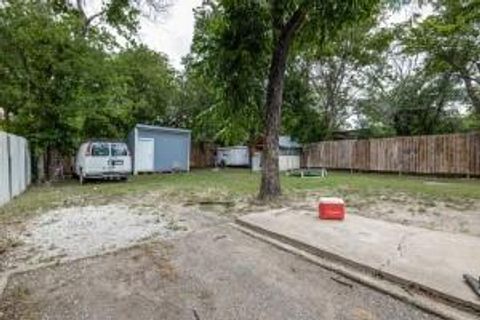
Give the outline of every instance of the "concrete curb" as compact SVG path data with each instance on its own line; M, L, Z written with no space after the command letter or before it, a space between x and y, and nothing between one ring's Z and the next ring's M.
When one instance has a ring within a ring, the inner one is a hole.
M382 270L374 270L334 255L309 246L289 238L237 219L232 226L240 231L257 239L268 243L280 249L296 255L313 263L321 267L334 272L352 280L413 305L423 310L436 315L445 319L458 319L465 320L478 319L480 316L480 311L467 305L440 297L435 293L430 292L423 288L419 288L416 284L394 276L383 275Z

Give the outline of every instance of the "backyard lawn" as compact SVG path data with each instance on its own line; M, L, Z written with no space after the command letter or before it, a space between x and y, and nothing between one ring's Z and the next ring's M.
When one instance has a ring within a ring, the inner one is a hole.
M261 203L256 200L261 175L245 169L224 169L217 171L204 169L181 174L143 175L133 177L127 182L90 182L81 186L77 181L71 180L44 185L33 185L26 192L0 208L0 275L65 262L87 257L93 257L147 243L187 238L196 232L206 247L230 234L229 223L239 216L254 212L269 210L289 210L293 213L308 214L315 217L319 198L323 196L340 196L346 201L347 217L354 214L401 224L476 236L480 236L480 180L446 179L375 174L332 172L325 178L304 178L282 175L283 197L274 203ZM109 263L112 268L118 264L116 260ZM12 302L18 300L14 294Z
M0 208L0 221L6 222L27 217L52 208L93 204L103 204L133 198L140 200L147 195L155 194L163 196L163 200L188 204L216 202L235 203L239 201L256 203L255 197L258 191L260 180L260 174L251 172L246 169L227 169L216 171L207 169L203 170L194 170L189 173L135 176L127 182L90 182L82 186L76 180L68 180L45 185L34 185L22 195ZM468 209L475 207L475 203L480 202L480 181L474 180L403 176L388 174L334 172L330 172L327 178L312 177L308 178L291 177L282 175L282 184L284 196L280 204L324 196L343 196L347 201L347 205L355 206L360 199L368 199L372 203L380 200L397 202L407 198L423 204L427 207L435 207L437 202L444 202L447 206ZM406 206L413 203L405 203ZM352 202L348 203L349 198Z
M251 172L246 169L227 169L216 171L206 169L204 170L194 170L189 173L144 175L134 176L127 183L114 181L110 182L96 181L81 185L75 180L68 180L45 185L34 185L24 193L0 209L0 221L28 216L54 207L88 204L100 204L129 197L141 197L146 194L159 193L173 201L188 203L194 201L206 202L235 201L242 199L254 201L259 188L260 174ZM444 201L460 205L480 201L480 181L474 180L422 177L400 176L389 174L353 173L333 171L325 178L304 178L282 175L282 184L284 196L282 201L295 200L311 194L318 196L340 196L348 198L353 196L386 199L401 195L413 197L425 201Z

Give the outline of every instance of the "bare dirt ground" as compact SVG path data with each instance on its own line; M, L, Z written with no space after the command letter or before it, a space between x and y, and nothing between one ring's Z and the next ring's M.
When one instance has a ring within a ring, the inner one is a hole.
M467 234L475 236L480 236L480 201L476 199L432 199L416 197L405 193L399 192L368 196L364 196L346 191L335 195L339 195L345 200L347 208L347 214L355 214L376 219L435 230ZM296 198L293 207L311 210L317 206L319 198L325 194L321 192L310 192Z
M147 244L114 253L19 274L12 278L0 303L0 319L119 319L349 319L362 320L385 319L438 319L409 305L332 273L290 254L254 239L228 226L222 225L193 232L175 239Z
M353 205L351 213L359 214L363 216L407 225L411 225L428 229L458 233L463 233L475 236L480 236L480 204L477 200L463 203L437 200L437 201L420 200L400 194L397 195L377 202L369 203L360 200Z
M355 214L396 223L444 231L480 236L480 201L472 199L453 200L419 198L406 193L398 192L391 194L363 195L347 190L328 191L322 190L305 192L267 206L258 204L251 198L229 198L224 195L207 191L189 195L184 203L168 201L170 195L163 192L153 192L116 198L95 199L92 203L86 202L82 197L69 199L63 207L35 215L31 218L7 225L0 225L0 273L8 271L20 270L46 264L96 255L154 239L168 239L211 225L231 221L237 216L254 211L258 212L272 208L299 208L315 211L320 197L327 195L337 195L345 199L347 207L347 214Z

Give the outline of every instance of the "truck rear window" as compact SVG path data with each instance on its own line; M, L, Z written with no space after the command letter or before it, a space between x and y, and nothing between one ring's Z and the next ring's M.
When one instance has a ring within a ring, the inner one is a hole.
M110 148L109 143L93 143L91 146L91 152L92 156L109 156L110 152Z
M111 146L111 152L112 156L126 156L128 155L128 151L127 146L123 143L112 143Z

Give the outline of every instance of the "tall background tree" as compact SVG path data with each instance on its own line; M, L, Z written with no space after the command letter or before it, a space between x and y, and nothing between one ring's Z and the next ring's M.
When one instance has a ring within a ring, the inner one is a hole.
M124 137L135 122L161 123L166 122L166 111L176 100L178 83L177 76L163 55L132 43L126 43L127 48L118 44L115 35L108 32L105 26L89 25L89 30L85 33L85 22L78 8L62 2L42 2L24 0L20 1L6 1L0 8L0 73L2 77L0 84L0 106L3 110L4 118L0 123L4 129L28 137L34 156L40 159L46 158L45 167L40 170L49 173L51 150L66 155L70 155L83 139L98 137ZM128 14L125 7L131 3L113 0L106 5L106 22L126 25L131 31L135 8L127 15L131 18L114 20L112 6L122 6L121 14Z
M448 74L453 78L462 81L468 95L472 107L476 114L480 113L480 29L479 25L480 17L480 1L468 1L440 0L434 2L435 14L427 18L415 26L408 28L401 34L408 53L426 53L425 69L431 74Z

